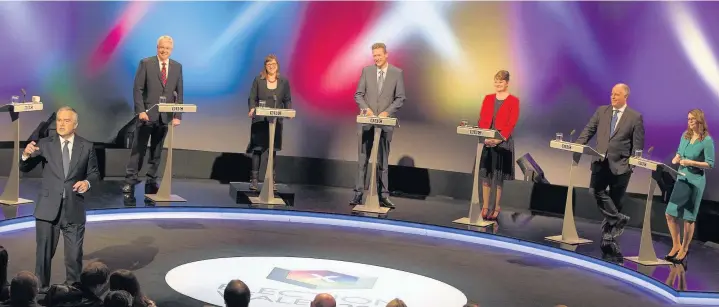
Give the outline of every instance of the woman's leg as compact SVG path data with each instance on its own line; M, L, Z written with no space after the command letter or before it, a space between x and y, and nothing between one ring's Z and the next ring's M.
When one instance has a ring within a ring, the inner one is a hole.
M254 190L258 190L259 172L261 162L261 158L262 152L260 151L255 151L253 150L251 154L251 170L250 185L250 189Z
M496 220L498 217L501 210L500 202L501 198L503 183L503 182L502 178L497 178L497 180L495 180L496 184L495 207L494 205L493 211L491 217L491 219Z
M691 241L692 241L695 228L695 222L686 220L684 222L684 234L683 241L681 247L681 249L676 257L676 259L680 260L684 258L688 251Z
M679 231L679 226L677 222L675 217L668 214L664 214L666 218L668 227L672 241L672 247L667 256L676 256L681 248L681 239Z

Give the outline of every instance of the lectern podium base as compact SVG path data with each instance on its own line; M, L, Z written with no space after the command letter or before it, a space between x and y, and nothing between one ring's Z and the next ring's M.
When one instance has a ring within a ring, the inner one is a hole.
M465 217L453 221L453 223L461 224L471 226L481 227L485 227L493 225L496 222L481 219L474 223L472 223L470 218L469 217Z
M658 259L652 260L640 260L638 256L633 256L631 257L624 257L626 260L640 264L646 266L652 266L667 265L671 265L672 263L662 259L656 258Z
M553 236L545 237L545 239L550 241L567 244L573 245L586 244L591 243L594 241L582 238L565 238L564 239L562 235L556 235L558 236Z
M18 198L16 199L18 200L0 200L0 204L9 205L18 205L30 203L33 203L33 201L28 199Z
M357 206L356 206L352 209L353 213L363 215L374 216L383 215L387 215L387 214L390 210L390 208L383 207L377 206L359 205Z
M293 206L294 202L294 191L288 186L284 184L277 184L273 185L278 189L274 192L275 196L274 199L283 201L281 204L262 204L261 202L253 201L253 199L259 199L260 192L255 190L250 189L250 183L246 182L230 182L229 187L230 196L234 199L237 204L247 205L249 208L272 209L286 209L286 206ZM259 189L261 190L263 183L259 183Z
M273 197L263 201L260 196L256 197L249 197L250 202L251 202L254 207L265 205L266 206L286 206L286 205L285 201L281 198Z
M145 194L145 197L155 202L187 202L187 200L177 195L172 194L168 196L162 196L158 194Z

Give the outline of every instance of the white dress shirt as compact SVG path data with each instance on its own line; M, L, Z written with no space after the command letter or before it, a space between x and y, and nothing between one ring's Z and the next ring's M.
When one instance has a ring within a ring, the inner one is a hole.
M616 133L616 129L619 122L627 106L626 103L624 106L618 109L617 108L613 108L613 112L618 111L617 114L617 120L614 126L613 132L614 130Z

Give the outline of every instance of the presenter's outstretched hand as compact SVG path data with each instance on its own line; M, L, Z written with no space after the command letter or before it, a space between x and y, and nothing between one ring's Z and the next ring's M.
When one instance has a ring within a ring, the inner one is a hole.
M141 112L139 115L139 119L142 121L149 121L149 117L146 112Z
M35 142L33 141L29 143L24 150L23 155L23 156L27 157L31 156L34 152L40 149L41 148L37 147Z
M255 109L254 108L250 109L250 110L248 114L248 118L249 116L250 118L254 116Z
M388 112L381 112L379 115L379 117L389 117L389 116Z

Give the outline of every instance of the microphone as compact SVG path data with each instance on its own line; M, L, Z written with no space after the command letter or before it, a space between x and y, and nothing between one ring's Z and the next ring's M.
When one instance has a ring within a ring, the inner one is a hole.
M178 103L178 95L177 91L173 91L174 101L174 103Z
M23 103L27 102L26 101L26 92L23 87L22 89L21 87L21 92L23 96Z
M273 97L274 103L275 108L277 108L277 98L276 94L273 93Z
M652 151L654 150L654 146L651 146L647 151L647 158L648 160L651 156Z
M570 143L573 143L572 137L573 135L576 131L574 128L570 133L569 136Z

